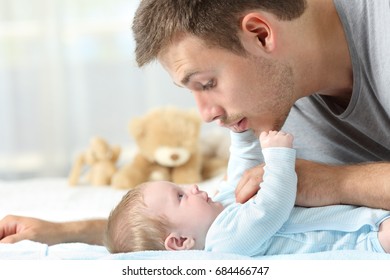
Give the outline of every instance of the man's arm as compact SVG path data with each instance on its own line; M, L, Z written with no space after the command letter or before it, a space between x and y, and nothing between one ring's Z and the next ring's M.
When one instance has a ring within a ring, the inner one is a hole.
M340 204L346 204L364 206L375 208L381 208L390 210L390 163L386 162L382 162L339 166L322 164L304 160L297 160L296 165L296 171L298 175L298 190L296 204L300 206L308 206L306 207ZM262 180L263 166L258 166L245 173L239 184L236 193L236 197L237 201L243 203L257 193L258 185Z
M34 218L9 215L0 221L0 243L14 243L26 239L48 244L51 245L60 243L81 242L91 244L103 245L103 235L107 224L107 220L103 219L56 223Z
M329 165L311 162L304 160L298 160L296 166L299 181L298 188L297 205L306 206L318 206L336 204L347 204L379 208L390 210L390 163L384 162L370 163L350 165Z

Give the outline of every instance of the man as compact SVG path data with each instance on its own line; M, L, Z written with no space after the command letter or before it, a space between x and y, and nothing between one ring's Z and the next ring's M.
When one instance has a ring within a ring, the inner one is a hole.
M206 1L142 0L134 20L133 29L137 45L136 56L138 64L142 66L156 59L162 64L177 85L189 89L193 94L202 117L207 122L215 121L239 133L252 128L258 135L262 131L282 129L295 134L297 153L298 193L296 204L304 206L315 206L335 204L351 204L390 209L390 35L390 0L384 0L283 0L222 0ZM0 222L0 242L13 242L26 238L48 243L78 241L101 244L101 233L106 225L104 220L56 224L24 217L9 217ZM243 202L256 193L262 178L262 166L247 171L237 188L237 200ZM43 226L47 226L51 229L46 233Z

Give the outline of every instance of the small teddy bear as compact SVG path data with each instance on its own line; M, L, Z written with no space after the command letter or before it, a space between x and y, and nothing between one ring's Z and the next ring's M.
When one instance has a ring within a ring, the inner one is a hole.
M95 137L90 140L90 146L86 151L78 155L75 161L68 178L69 185L73 186L79 183L81 174L85 165L90 168L85 175L86 182L85 183L98 186L110 186L112 177L117 170L116 164L121 152L121 148L118 146L111 146L103 139L99 137Z
M113 187L121 189L130 189L135 187L140 183L152 180L166 180L181 184L200 182L202 179L202 156L199 143L201 120L198 114L192 110L182 110L175 107L159 107L149 112L144 116L132 119L129 126L130 132L136 142L138 150L132 162L119 169L113 177L112 182Z

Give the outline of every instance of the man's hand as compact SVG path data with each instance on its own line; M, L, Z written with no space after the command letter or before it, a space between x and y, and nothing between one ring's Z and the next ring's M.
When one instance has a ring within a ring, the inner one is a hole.
M307 207L316 207L339 204L343 204L363 206L390 210L390 164L385 162L372 163L352 165L344 165L340 166L323 164L305 160L299 159L296 162L296 170L298 177L298 189L296 201L296 205ZM263 164L245 172L236 189L236 201L240 203L244 203L257 193L259 185L262 181L263 171Z
M50 222L34 218L17 216L9 215L0 221L0 243L14 243L26 239L49 244L49 245L58 243L58 236L55 235L58 230L59 232L60 224Z
M26 239L43 243L50 245L69 242L82 242L92 244L97 244L102 245L103 234L107 221L105 220L93 220L57 223L29 217L8 215L0 221L0 243L14 243Z
M316 207L337 204L341 204L341 195L338 191L338 189L331 186L331 179L335 174L336 170L333 170L334 167L303 160L297 160L296 169L298 177L298 189L296 201L296 205L308 207ZM265 164L262 164L246 171L239 182L235 192L237 202L244 203L256 194L259 189L259 184L261 183L264 172L263 168Z
M242 177L237 186L235 191L236 201L239 203L244 203L257 194L257 193L260 188L260 184L263 180L264 169L264 164L260 164L262 165L257 166L246 171L245 172Z

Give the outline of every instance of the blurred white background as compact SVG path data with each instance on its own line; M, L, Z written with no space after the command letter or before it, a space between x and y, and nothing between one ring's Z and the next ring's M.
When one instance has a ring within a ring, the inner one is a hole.
M0 0L0 179L15 179L39 176L66 176L76 153L86 148L92 136L102 136L112 144L124 146L131 145L131 139L127 127L131 118L143 114L152 107L167 105L175 105L184 108L194 108L195 103L190 93L173 85L167 73L156 63L139 70L134 61L134 44L131 31L132 18L139 1L135 0Z

